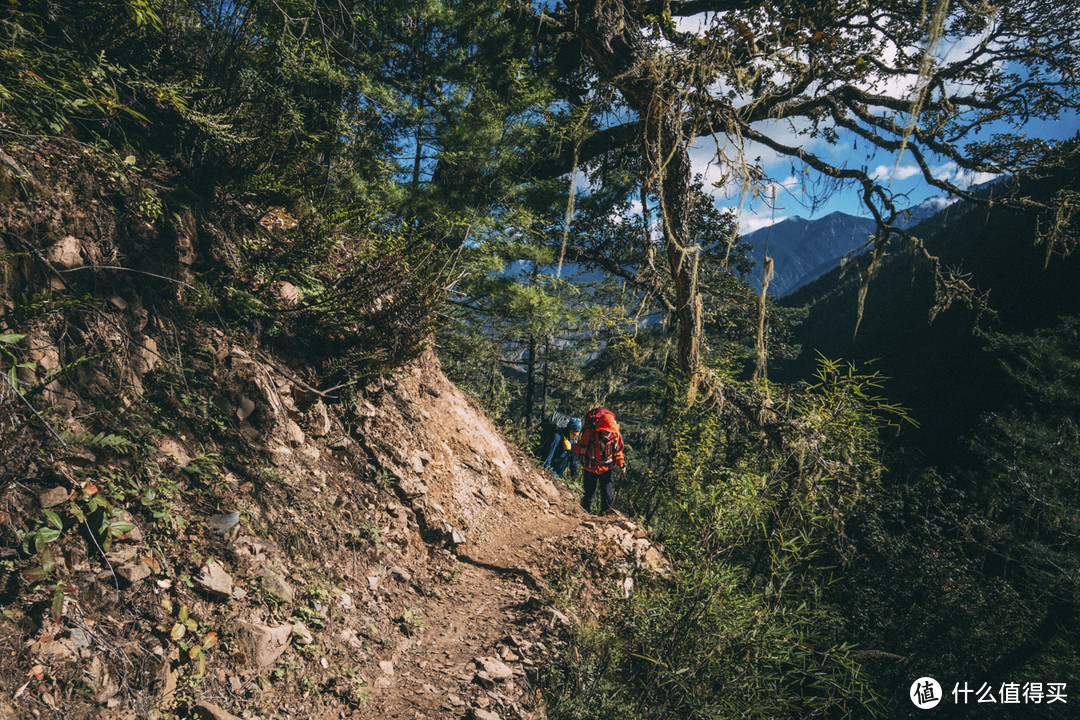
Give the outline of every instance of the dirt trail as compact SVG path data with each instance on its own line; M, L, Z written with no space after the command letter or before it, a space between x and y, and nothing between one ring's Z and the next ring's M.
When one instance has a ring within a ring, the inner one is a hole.
M489 534L484 542L459 553L459 569L438 597L425 602L414 635L400 642L390 658L390 674L382 673L372 687L364 717L405 719L453 717L477 708L500 713L499 717L533 717L526 708L530 705L530 671L538 665L533 638L552 616L541 612L535 574L537 566L561 559L556 556L543 557L546 539L565 538L581 525L581 518L574 512L547 511L530 522ZM494 658L514 674L506 679L497 673L507 671L495 664L486 678L478 673L484 666L475 662L479 658ZM499 560L499 564L471 563L469 553L485 558Z
M415 719L467 716L481 718L532 718L535 699L530 680L542 656L538 635L566 619L542 602L545 569L573 564L590 555L628 557L640 566L660 561L639 527L621 516L593 517L582 511L575 496L560 482L537 470L533 461L505 441L470 399L444 377L430 355L391 391L398 407L419 414L420 428L432 430L430 436L415 439L433 451L414 466L427 462L421 477L426 488L422 499L412 503L428 525L450 524L450 543L458 560L454 577L420 607L420 626L380 664L380 675L372 684L363 717ZM371 447L384 463L391 463L392 447ZM459 531L465 542L454 546L452 532ZM410 478L404 477L399 485L410 493Z
M395 653L392 662L395 675L388 678L384 676L371 692L366 717L399 718L436 718L464 711L467 706L514 705L521 686L527 685L527 680L520 676L502 682L497 692L488 695L486 689L476 683L475 659L481 657L499 657L501 647L514 653L506 658L520 657L518 643L504 641L521 633L520 623L531 615L530 611L523 612L530 594L515 581L505 581L490 571L471 566L461 574L459 589L450 592L442 602L427 606L423 629L414 641L408 642ZM494 692L496 680L492 679L491 687Z
M99 302L57 306L21 328L19 382L40 386L54 425L88 441L61 446L11 396L4 400L7 447L0 460L0 568L0 719L127 720L146 717L270 720L368 718L536 718L540 713L530 678L557 637L543 631L570 623L550 602L543 580L555 567L574 566L585 594L597 587L628 591L639 569L659 570L664 560L638 527L621 517L589 518L566 486L546 475L487 420L480 407L445 377L432 351L385 375L320 392L320 373L301 358L279 356L256 335L232 332L174 313L164 296L129 277L74 273L60 278L35 272L11 287L44 297L64 283L73 297L98 295ZM10 235L28 238L55 266L109 265L104 259L123 257L137 268L144 258L167 277L188 277L204 232L222 232L212 224L176 226L177 237L158 237L153 226L102 201L112 184L79 148L49 142L4 150L49 192L8 202L0 218ZM85 519L109 516L108 543Z

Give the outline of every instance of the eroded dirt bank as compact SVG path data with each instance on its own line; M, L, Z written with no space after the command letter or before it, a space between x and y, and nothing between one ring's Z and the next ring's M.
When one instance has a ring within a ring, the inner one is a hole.
M567 488L538 471L530 458L508 444L465 395L446 379L430 352L394 376L372 380L346 405L312 393L284 367L213 332L200 341L206 412L219 415L234 446L200 435L180 414L164 427L147 428L146 445L125 452L56 446L4 489L6 581L3 676L6 716L127 718L159 716L370 718L539 717L531 680L569 619L551 604L543 577L556 566L585 567L600 591L627 588L640 568L658 568L663 559L632 523L619 517L588 518ZM150 330L129 343L130 402L145 412L172 360ZM111 497L122 533L105 553L77 521L97 498ZM62 531L48 546L54 565L43 583L25 575L43 556L18 553L19 532L49 527L50 517L59 519ZM52 388L68 404L73 424L91 410L94 378L72 378ZM65 585L58 622L53 618L54 580ZM54 343L45 330L29 338L37 349Z

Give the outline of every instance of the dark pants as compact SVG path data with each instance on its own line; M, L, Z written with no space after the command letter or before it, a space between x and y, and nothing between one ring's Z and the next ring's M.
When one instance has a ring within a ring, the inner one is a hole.
M605 472L599 474L584 470L583 475L583 482L584 496L581 504L585 510L591 513L592 500L599 484L601 507L601 514L612 507L614 494L613 467Z

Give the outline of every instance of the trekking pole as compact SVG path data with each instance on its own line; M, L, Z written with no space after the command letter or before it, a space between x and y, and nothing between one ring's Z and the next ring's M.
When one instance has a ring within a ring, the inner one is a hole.
M624 465L621 473L622 477L620 483L616 484L613 483L614 487L612 501L612 507L615 507L621 485L625 482L626 474L626 470Z

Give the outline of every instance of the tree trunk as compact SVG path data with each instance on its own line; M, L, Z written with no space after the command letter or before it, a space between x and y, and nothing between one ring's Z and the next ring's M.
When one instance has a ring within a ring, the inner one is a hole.
M688 401L693 403L701 383L701 337L703 330L703 307L698 285L699 251L693 244L689 226L691 163L679 120L674 111L669 110L657 122L660 138L657 149L661 208L663 219L666 252L676 293L675 314L678 327L678 343L677 366L689 379Z
M535 334L530 334L528 338L528 351L526 392L525 402L524 417L526 429L531 429L533 423L536 388L535 378L536 374L536 354L537 342Z
M644 135L642 145L650 177L658 189L663 223L665 248L676 297L675 317L678 328L677 366L689 380L688 401L693 402L702 383L701 342L703 323L702 301L698 287L698 248L694 247L689 227L692 170L679 112L679 94L676 84L664 77L663 64L644 42L642 30L627 19L629 14L621 3L610 0L583 0L577 4L577 31L602 80L618 88L627 102L643 120Z
M546 418L548 415L548 403L550 370L549 360L550 348L550 339L545 338L544 346L543 371L543 376L541 402L541 418Z

